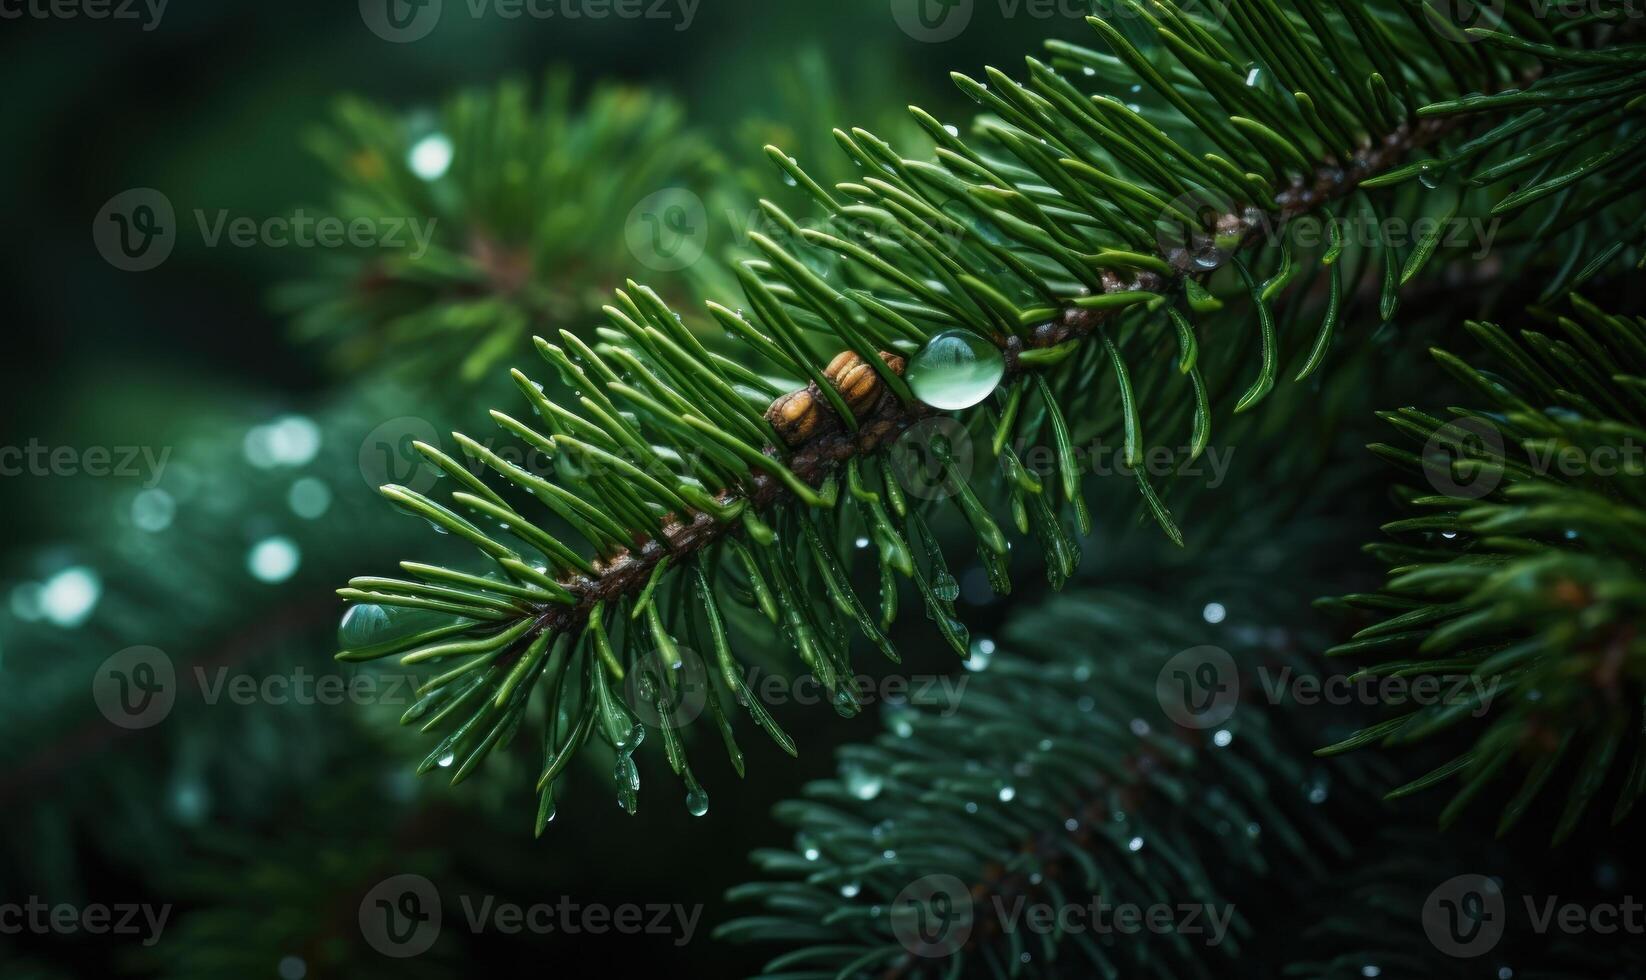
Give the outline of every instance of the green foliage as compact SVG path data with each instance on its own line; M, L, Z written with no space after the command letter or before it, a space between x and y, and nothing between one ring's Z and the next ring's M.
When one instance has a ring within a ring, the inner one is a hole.
M1646 318L1607 314L1576 297L1569 315L1539 310L1546 328L1512 333L1490 323L1470 322L1467 330L1490 355L1489 371L1441 350L1434 357L1468 390L1472 405L1437 415L1411 407L1384 415L1405 445L1375 445L1374 452L1422 476L1436 492L1406 489L1400 494L1415 515L1384 526L1395 540L1367 549L1391 567L1383 592L1343 597L1342 604L1389 615L1329 653L1371 660L1361 676L1478 680L1474 696L1424 705L1392 704L1393 716L1326 751L1335 752L1366 744L1405 745L1444 733L1473 743L1454 759L1389 794L1400 797L1455 779L1459 788L1441 818L1448 825L1493 782L1524 769L1521 785L1499 811L1497 833L1506 833L1550 784L1565 784L1566 802L1553 834L1557 842L1570 836L1614 769L1628 766L1610 815L1621 822L1646 788L1646 740L1642 736L1641 703L1646 694L1646 641L1638 633L1646 605L1646 513L1640 478L1646 474Z
M793 850L756 850L753 861L773 880L737 888L731 897L762 904L761 914L722 925L718 937L785 944L787 952L768 963L764 976L794 978L898 976L1193 977L1225 975L1237 959L1246 969L1274 954L1255 941L1254 920L1285 904L1281 894L1248 905L1254 878L1296 889L1321 878L1329 856L1346 851L1322 809L1325 800L1351 792L1342 772L1298 762L1294 736L1267 711L1244 705L1215 727L1183 728L1164 712L1156 681L1179 652L1218 642L1246 666L1276 658L1257 622L1237 621L1213 627L1178 601L1107 592L1074 592L1014 619L999 647L978 645L958 696L936 705L889 707L886 733L870 744L841 749L839 777L807 785L804 799L779 805L775 815L795 830ZM1011 914L1023 904L1086 908L1098 898L1112 906L1194 903L1228 916L1228 935L1212 943L1208 926L1105 936L1084 927L1040 935ZM966 889L950 896L930 889L940 876L952 876Z
M1285 975L1318 980L1363 980L1367 977L1454 977L1463 980L1545 980L1637 976L1642 966L1640 951L1620 929L1616 935L1554 936L1536 934L1518 902L1525 897L1546 894L1547 884L1528 865L1496 849L1454 836L1406 830L1381 833L1369 842L1356 865L1346 869L1297 909L1298 934L1288 943ZM1505 897L1505 912L1484 925L1501 931L1479 954L1468 958L1448 954L1431 939L1428 930L1438 923L1425 921L1438 886L1459 876L1489 876Z
M353 99L341 102L333 126L316 134L313 147L339 182L329 213L345 221L415 221L397 242L347 250L310 278L282 288L277 302L294 314L297 334L327 342L345 372L386 364L429 376L453 371L462 381L476 380L531 333L580 322L599 309L606 291L632 259L621 230L636 202L660 187L707 190L722 166L702 136L687 127L677 103L636 89L606 83L577 99L569 75L551 72L536 96L520 81L459 93L435 113L408 113ZM419 226L431 233L426 250L410 236Z
M1362 276L1375 275L1378 315L1394 318L1402 288L1452 245L1437 231L1406 248L1381 233L1362 243L1341 235L1350 218L1382 229L1384 215L1448 217L1475 203L1556 229L1580 226L1610 238L1615 218L1590 206L1639 162L1636 143L1537 195L1510 194L1506 176L1443 201L1425 189L1435 167L1419 150L1449 163L1561 141L1550 168L1600 137L1568 129L1577 113L1625 111L1642 83L1635 48L1551 50L1548 27L1515 7L1513 38L1460 46L1454 27L1406 3L1363 0L1333 9L1265 2L1230 6L1221 24L1177 6L1127 4L1131 31L1089 18L1110 54L1056 41L1049 64L1030 58L1026 82L989 68L986 82L954 78L986 111L966 139L917 108L913 116L937 145L935 160L909 159L864 129L835 135L862 175L826 188L775 146L769 157L822 213L816 222L761 204L785 236L750 235L760 257L739 263L743 300L708 308L738 345L734 357L692 331L658 293L630 282L606 310L609 325L589 344L568 331L536 345L570 394L560 399L519 371L513 375L538 418L492 417L553 468L548 476L465 437L459 443L487 477L429 446L421 450L453 479L452 507L399 485L383 488L394 504L477 547L481 570L409 565L410 579L359 578L341 593L374 623L408 609L449 618L379 633L338 655L348 661L391 656L440 667L407 720L443 734L422 769L449 766L460 781L534 717L544 749L538 828L553 814L555 783L577 750L595 736L617 749L619 798L632 809L639 712L667 716L686 679L700 677L735 769L742 768L725 705L736 700L787 750L794 743L741 687L730 622L765 619L828 689L842 713L853 713L849 640L855 630L895 661L886 631L896 612L899 580L911 581L927 615L960 654L969 644L953 606L957 590L920 498L940 496L971 529L994 590L1009 591L1010 544L991 507L1003 499L1018 532L1038 539L1054 586L1072 573L1079 551L1066 519L1089 531L1071 421L1099 416L1122 433L1126 463L1136 465L1165 421L1188 428L1191 460L1211 439L1213 404L1231 396L1239 413L1270 396L1288 360L1301 380L1319 368ZM999 386L939 400L953 421L916 397L924 348L957 332L1000 350ZM852 587L847 540L867 538L881 581L876 611ZM1277 300L1305 300L1318 277L1330 293L1316 323L1280 334ZM695 813L707 806L676 731L664 725L665 750ZM1278 231L1305 214L1332 219L1330 240L1302 246ZM1138 477L1144 506L1173 541L1183 536L1149 479ZM1051 445L1056 467L1042 475L1024 468L1014 446ZM837 389L839 354L865 363L857 393ZM923 484L895 465L901 449L929 462ZM962 465L963 445L999 470L985 481ZM1094 78L1109 91L1136 90L1137 106L1075 86ZM1206 317L1221 307L1232 327L1213 331Z

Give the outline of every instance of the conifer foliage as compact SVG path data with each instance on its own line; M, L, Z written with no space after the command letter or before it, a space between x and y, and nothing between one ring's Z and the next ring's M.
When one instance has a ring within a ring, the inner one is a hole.
M1002 522L1038 540L1052 585L1071 576L1090 528L1071 424L1099 415L1122 435L1127 463L1136 465L1163 425L1184 426L1196 456L1213 436L1213 403L1231 393L1236 413L1257 408L1280 382L1316 373L1372 276L1371 320L1395 318L1404 288L1458 246L1441 232L1458 213L1506 217L1514 235L1496 268L1545 266L1555 291L1639 256L1640 223L1606 206L1646 165L1640 119L1642 53L1601 21L1549 22L1516 2L1489 28L1460 29L1437 4L1369 0L1332 6L1259 0L1222 5L1126 2L1091 19L1092 47L1056 41L1017 78L992 68L954 81L984 112L967 132L911 109L938 148L931 159L911 159L864 129L834 134L862 176L825 188L777 147L767 152L785 180L809 194L818 218L761 205L785 235L751 235L758 256L737 264L743 296L707 303L707 314L736 344L711 346L656 291L630 281L591 336L569 327L535 342L553 377L513 371L530 413L493 411L496 424L555 463L552 477L525 470L472 437L456 437L477 470L429 445L419 447L454 490L446 503L401 485L382 489L394 505L475 546L485 564L467 569L406 562L403 577L363 577L350 582L349 662L392 656L437 667L406 719L439 736L422 768L449 767L460 781L534 716L542 731L539 830L554 812L555 782L590 738L613 746L620 799L633 808L641 715L659 717L665 751L695 813L708 805L669 716L683 689L697 677L735 768L743 769L731 719L741 711L792 753L795 744L742 685L737 638L778 633L849 715L852 633L896 661L887 633L906 580L939 633L964 655L968 634L953 605L958 589L929 523L939 502L969 527L994 590L1011 589L1012 544ZM1435 219L1410 246L1343 237L1348 218ZM846 543L862 536L879 577L878 602L858 592ZM1140 500L1170 540L1184 538L1155 485L1139 475ZM1332 218L1327 241L1297 245L1284 229L1305 216ZM1043 441L1057 449L1052 473L1031 473L1012 447Z

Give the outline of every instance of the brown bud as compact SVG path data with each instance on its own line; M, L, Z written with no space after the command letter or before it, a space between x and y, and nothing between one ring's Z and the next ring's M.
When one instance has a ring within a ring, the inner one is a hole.
M821 406L810 388L804 388L781 396L774 401L766 413L766 418L786 444L792 447L797 446L811 438L818 430L822 420Z
M848 350L837 355L824 370L824 377L833 384L855 416L860 418L867 414L878 401L884 386L879 373L867 362L856 353ZM893 372L901 375L905 361L900 356L886 352L880 352L879 357Z

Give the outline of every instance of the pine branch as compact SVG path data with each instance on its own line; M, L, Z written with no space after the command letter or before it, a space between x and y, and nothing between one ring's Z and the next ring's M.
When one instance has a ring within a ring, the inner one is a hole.
M725 169L702 135L687 126L677 103L646 92L607 83L576 99L569 74L556 71L535 88L517 80L456 94L436 111L405 112L350 98L339 103L332 125L315 133L310 142L337 182L329 212L343 223L368 222L384 231L381 242L332 257L309 278L281 286L274 299L293 314L296 335L325 343L341 368L350 371L392 369L424 379L452 372L473 383L534 332L597 314L608 283L633 259L619 230L633 202L654 187L673 187L707 194Z
M1247 682L1259 663L1293 663L1285 651L1230 640L1267 635L1256 619L1211 626L1176 603L1113 592L1082 592L1061 597L1011 623L999 649L981 648L958 696L942 704L889 706L885 732L873 744L842 748L837 777L808 784L804 799L779 804L775 815L794 830L793 849L757 849L752 859L770 879L732 889L731 899L760 904L759 913L718 927L716 938L786 946L761 974L772 978L1022 976L1030 977L1221 976L1237 961L1249 972L1275 952L1261 947L1259 924L1273 909L1292 907L1281 896L1323 881L1328 861L1347 852L1330 814L1354 796L1355 773L1299 767L1286 726L1270 712L1248 703L1197 720L1166 714L1157 685L1188 653L1228 644L1228 685L1238 662ZM1087 912L1096 900L1108 908L1169 906L1174 927L1100 936L1109 919L1082 916L1074 928L1041 933L1027 906ZM1249 886L1261 876L1269 892L1256 904ZM1202 910L1190 924L1179 920L1187 904ZM1283 881L1265 875L1277 865L1289 869ZM1241 600L1231 605L1249 612L1260 604ZM1209 935L1220 919L1228 935Z
M453 458L427 445L419 449L463 488L453 497L480 525L412 489L385 487L395 504L472 543L494 564L493 576L407 564L416 580L359 579L342 593L383 623L394 606L454 616L446 625L386 630L338 656L355 661L402 653L410 663L462 661L424 687L425 700L406 719L450 728L423 768L454 764L459 781L518 729L537 683L551 690L538 827L553 813L553 781L594 730L619 750L622 799L632 803L635 711L665 714L683 673L713 674L786 749L793 743L742 688L720 602L740 588L744 606L779 626L843 711L853 711L846 620L895 660L885 629L895 614L898 577L911 579L943 636L963 654L966 630L953 613L953 578L908 490L889 470L900 435L929 419L952 427L911 444L932 462L940 491L974 533L992 586L1007 591L1009 543L953 453L975 428L1002 470L991 494L1008 498L1017 530L1042 541L1054 585L1072 573L1079 549L1053 507L1056 500L1089 529L1069 420L1118 402L1128 465L1140 463L1148 430L1176 410L1161 391L1174 384L1192 403L1194 456L1209 440L1212 400L1227 389L1208 385L1193 321L1241 294L1256 312L1261 362L1234 411L1261 403L1276 385L1283 348L1271 307L1313 259L1334 297L1296 375L1309 377L1333 344L1344 265L1371 252L1382 267L1381 316L1394 317L1401 288L1445 247L1431 235L1403 255L1387 240L1363 246L1337 239L1316 255L1271 232L1292 217L1363 204L1428 210L1400 192L1355 193L1427 174L1434 164L1408 158L1431 148L1449 169L1574 125L1548 106L1626 104L1643 83L1632 48L1608 49L1618 60L1537 77L1538 60L1511 44L1449 49L1443 27L1425 16L1399 20L1400 4L1352 3L1328 20L1308 3L1289 13L1269 2L1231 7L1227 23L1202 24L1163 4L1131 8L1179 64L1166 75L1103 19L1090 19L1116 55L1054 43L1055 64L1154 89L1160 104L1144 109L1081 93L1054 67L1030 58L1027 84L990 69L988 84L955 78L987 111L972 142L913 109L938 147L936 163L904 158L868 131L835 134L866 176L825 189L775 147L768 155L828 215L824 227L804 227L770 201L761 206L786 236L750 236L762 257L737 269L751 314L710 303L712 316L745 345L739 359L712 352L655 293L632 283L618 294L594 347L562 330L562 345L537 341L578 408L565 408L520 371L513 376L540 419L534 426L494 411L494 420L556 465L553 482L460 435L463 451L515 492L537 499L595 551L586 558ZM849 555L834 545L856 526L874 546L882 584L879 621L849 584ZM1015 453L1049 432L1056 449L1055 493ZM1228 52L1246 51L1282 88L1233 83ZM1143 502L1174 541L1182 536L1147 478L1138 477ZM703 803L674 730L663 727L671 765ZM1537 215L1557 225L1585 202L1562 193ZM706 692L736 768L742 763L712 680ZM626 708L609 688L640 665L646 678ZM1563 186L1611 194L1594 165ZM1460 116L1498 126L1460 144ZM1588 227L1608 231L1616 219L1590 208ZM525 547L502 544L481 524L500 527ZM1471 194L1511 201L1497 184Z
M1553 333L1525 329L1517 337L1490 323L1470 323L1467 330L1490 353L1497 372L1489 374L1442 350L1433 352L1442 366L1480 401L1478 408L1449 408L1450 420L1412 407L1383 415L1418 452L1395 445L1372 445L1378 455L1426 479L1434 492L1408 489L1403 496L1416 515L1384 525L1396 541L1367 549L1392 567L1383 593L1345 596L1341 605L1392 614L1328 653L1370 660L1357 676L1430 678L1444 686L1472 678L1471 694L1424 705L1390 703L1390 718L1324 750L1328 755L1376 742L1399 747L1447 734L1474 743L1452 761L1388 794L1397 799L1457 778L1461 785L1440 819L1449 826L1512 766L1529 768L1519 790L1501 809L1497 832L1504 835L1523 818L1563 764L1576 767L1553 837L1557 843L1569 837L1631 744L1633 759L1610 816L1622 822L1646 788L1646 740L1641 737L1641 704L1646 695L1646 641L1637 634L1646 608L1646 499L1638 485L1646 470L1646 318L1610 315L1577 297L1569 316L1540 310Z

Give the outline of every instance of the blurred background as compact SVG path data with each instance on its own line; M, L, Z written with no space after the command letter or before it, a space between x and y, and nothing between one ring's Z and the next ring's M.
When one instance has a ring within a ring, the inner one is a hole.
M978 4L956 37L905 30L886 0L830 4L645 0L642 16L566 16L609 5L541 3L549 17L506 17L507 4L447 0L439 16L394 0L412 27L397 29L370 3L213 4L178 0L162 5L7 5L0 27L0 179L9 187L0 268L8 310L0 391L3 540L0 556L0 904L165 910L164 929L25 928L0 932L0 971L9 976L341 976L519 967L637 971L667 965L694 977L752 973L767 952L709 942L708 930L728 917L724 889L748 878L747 849L780 841L769 806L832 769L831 746L867 736L874 723L794 704L777 713L802 744L798 763L751 737L746 781L721 764L701 773L715 801L705 820L690 817L657 757L647 760L639 816L615 810L605 773L573 773L562 814L539 841L531 837L530 760L459 787L410 775L425 740L393 724L407 698L392 675L333 663L341 604L332 591L354 574L387 574L401 558L439 559L441 542L376 498L372 485L403 477L405 437L490 429L486 408L520 408L505 367L535 368L530 333L593 327L602 297L632 274L674 297L710 292L759 195L785 191L760 147L775 142L833 180L848 173L827 132L857 124L902 136L907 102L945 119L968 115L946 72L1014 63L1048 37L1082 38L1072 2L1032 13L1013 4ZM532 935L448 927L425 956L394 964L361 942L360 903L377 883L405 873L435 882L450 920L479 902L682 905L691 927L649 935ZM432 247L444 261L422 281L366 250L282 244L260 231L237 240L228 228L296 215L437 218ZM656 235L687 229L710 258L684 267ZM954 671L952 656L928 643L905 645L911 670ZM164 248L132 271L117 249L153 231ZM684 189L705 205L701 218L642 203ZM517 126L518 97L565 110L551 121ZM554 159L552 170L514 179L521 156ZM978 593L973 635L988 636L994 613ZM353 692L323 704L326 679ZM434 307L432 323L402 314Z

